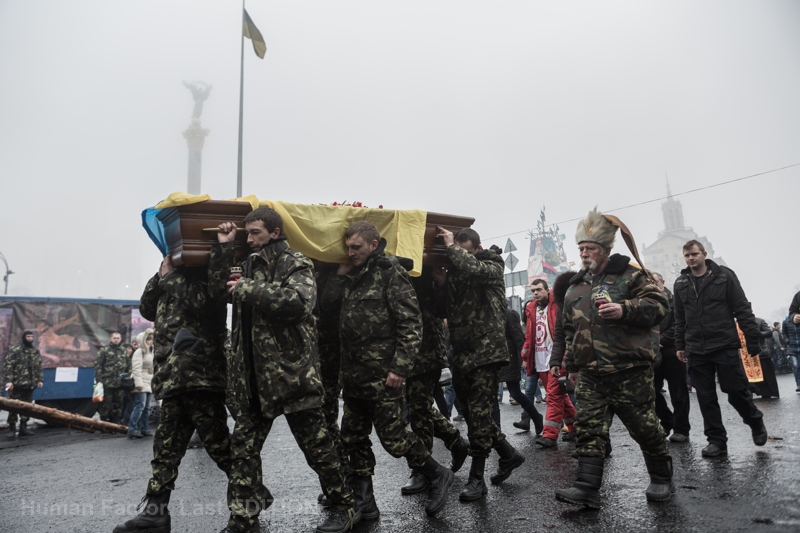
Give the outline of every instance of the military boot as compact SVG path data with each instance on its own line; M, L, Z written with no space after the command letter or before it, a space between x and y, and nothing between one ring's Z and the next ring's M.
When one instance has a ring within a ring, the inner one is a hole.
M490 480L492 484L498 484L503 482L509 477L513 470L520 466L524 463L525 459L507 440L503 439L499 444L496 449L500 457L498 464L498 469L496 473L490 476Z
M8 428L8 433L11 438L15 437L16 431L16 423L9 423Z
M473 457L467 483L459 495L460 501L473 501L481 498L488 493L488 488L485 483L484 478L485 465L486 457Z
M140 507L144 504L140 514L124 523L119 525L114 528L113 533L129 533L133 532L160 533L169 533L171 530L171 520L168 507L171 491L168 490L158 495L153 495L145 496Z
M401 493L405 495L415 494L423 491L428 488L428 478L417 468L413 468L411 474L409 481L401 488Z
M530 423L531 419L527 412L523 411L521 417L520 421L513 422L513 426L518 429L525 431L530 431Z
M32 436L33 434L34 433L27 429L27 421L20 421L19 431L18 435L21 436Z
M556 499L563 502L581 505L594 509L599 509L600 505L599 490L601 486L604 466L604 458L600 457L578 456L579 466L577 479L572 487L567 489L559 489L555 491Z
M670 455L658 456L649 456L644 454L645 463L649 474L651 482L646 491L646 497L648 501L662 502L671 499L672 495L675 491L675 487L672 481L673 469L672 459Z
M375 501L373 489L372 476L361 476L353 474L353 490L357 507L361 515L361 520L375 520L379 518L380 512Z
M434 516L443 508L447 501L449 488L452 486L455 477L452 471L442 466L429 455L421 469L422 473L428 478L430 488L425 507L426 513L430 516Z
M461 437L458 442L451 448L451 457L450 470L455 473L462 467L468 455L469 446L466 440Z
M327 518L317 526L316 533L344 533L352 530L355 525L361 520L361 512L356 508L352 507L346 510L331 512Z

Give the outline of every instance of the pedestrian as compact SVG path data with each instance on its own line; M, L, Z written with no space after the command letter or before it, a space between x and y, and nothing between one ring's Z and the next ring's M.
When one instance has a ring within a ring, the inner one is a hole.
M751 429L754 443L763 447L768 437L761 412L755 407L739 353L740 343L736 325L744 332L749 354L754 357L760 353L760 332L750 305L735 273L727 267L718 265L707 257L705 249L700 241L690 240L683 247L683 254L688 268L682 270L674 285L675 339L678 359L688 364L691 383L696 392L698 403L704 422L704 432L709 443L702 451L703 457L716 457L727 453L727 434L723 423L716 390L718 376L720 389L728 395L728 400Z
M99 349L94 361L95 381L103 385L103 400L99 408L101 420L119 424L122 418L122 408L124 391L120 386L120 374L131 372L131 358L127 355L127 351L121 344L122 338L120 332L114 331L110 334L109 344Z
M798 317L797 323L788 315L782 324L781 332L785 341L787 359L790 360L796 384L796 392L800 393L800 315L794 315Z
M453 484L454 474L435 461L422 438L408 430L402 415L404 388L407 378L412 375L421 346L423 322L419 302L406 270L398 258L384 255L386 240L382 238L375 225L365 220L358 220L345 230L344 239L350 261L340 265L337 271L338 293L328 290L324 297L341 299L340 329L344 410L341 426L342 441L350 462L357 501L364 520L376 520L381 514L374 497L373 481L375 462L370 435L374 428L385 450L395 458L405 457L409 467L418 470L427 478L429 490L425 508L427 515L436 515L446 505L448 488Z
M669 437L670 442L677 443L688 442L691 427L689 419L690 406L689 393L686 384L686 364L678 359L675 346L674 309L674 299L672 293L664 286L665 282L663 275L653 272L659 288L667 295L670 305L669 311L662 321L659 327L660 337L659 341L660 353L660 363L655 366L655 376L656 412L663 428ZM662 392L665 379L668 387L672 409L669 408Z
M791 365L786 356L786 351L785 342L781 332L781 322L774 322L772 327L773 347L773 359L777 373L787 373L791 372Z
M136 336L140 348L135 351L132 360L132 377L134 381L134 389L133 393L134 405L129 421L128 438L141 438L145 436L152 436L153 432L149 428L149 420L150 406L152 399L152 391L151 384L154 373L154 331L151 327Z
M763 318L756 317L755 320L757 324L760 336L759 343L760 349L759 356L762 373L763 381L759 383L750 383L750 389L752 394L761 396L761 399L780 399L780 394L776 374L776 368L773 361L774 342L772 336L772 332L767 322Z
M120 422L123 425L129 425L130 418L134 405L134 400L133 391L125 390L123 391L122 416ZM132 359L133 355L138 347L134 348L135 339L132 339L132 343L124 343L123 346L125 348L127 356Z
M593 508L600 508L599 489L602 483L606 449L607 417L610 408L618 416L642 451L651 482L646 491L646 498L651 501L667 501L675 490L672 481L672 458L668 455L665 435L655 414L655 394L653 382L653 369L658 341L658 325L667 312L669 303L666 296L640 267L632 265L629 257L611 253L617 228L612 221L626 229L622 223L611 217L607 218L595 208L586 218L578 223L576 237L584 269L572 278L564 302L563 321L566 343L566 369L572 382L576 384L578 477L572 488L556 490L557 500Z
M499 368L509 362L509 352L505 337L506 307L503 258L495 250L483 250L479 234L471 228L464 228L456 234L437 225L437 237L441 237L447 249L448 265L434 270L439 300L444 303L453 347L453 383L465 413L472 462L468 482L458 497L463 501L475 501L486 495L488 491L484 479L485 462L492 449L496 449L500 457L497 470L489 479L494 484L502 483L525 461L525 457L510 444L498 426L492 421L491 414L499 381Z
M7 353L4 362L3 371L5 387L10 399L33 403L33 393L36 388L42 388L44 379L42 369L42 364L40 352L34 345L34 333L30 330L25 330L22 335L21 344L12 346ZM19 415L19 436L30 436L34 434L27 428L29 417L25 415ZM12 437L16 434L17 413L9 412L8 418L9 432Z
M533 419L535 435L540 435L543 430L543 418L536 408L534 404L521 390L520 369L525 367L522 357L526 340L525 335L522 331L519 314L507 306L505 310L506 318L505 333L509 354L509 364L500 368L500 376L501 384L504 383L509 392L510 397L514 405L519 405L522 409L521 421L514 421L513 426L524 431L530 431L530 423Z
M317 474L324 494L331 502L329 515L317 526L318 533L348 532L362 518L356 507L353 492L345 481L344 473L322 409L324 391L319 372L316 322L313 314L316 304L317 292L312 261L289 246L281 215L267 207L261 207L249 213L244 220L248 244L253 252L241 266L244 275L237 279L229 279L230 269L235 266L234 247L237 229L233 221L219 224L218 242L212 245L210 268L218 291L227 291L233 298L231 372L232 386L238 411L231 441L232 466L228 489L228 505L231 513L225 533L259 530L258 516L263 509L261 451L276 418L283 415L309 465Z
M172 523L168 505L178 474L178 469L194 429L198 431L208 454L227 476L231 470L230 441L225 404L226 368L224 345L227 332L226 321L226 300L212 295L209 289L209 270L204 267L175 267L168 255L162 262L157 273L148 281L141 297L139 311L143 318L154 322L154 372L151 382L152 395L161 402L161 416L153 441L152 475L148 483L140 514L115 528L114 533L169 531ZM265 487L262 500L272 500Z

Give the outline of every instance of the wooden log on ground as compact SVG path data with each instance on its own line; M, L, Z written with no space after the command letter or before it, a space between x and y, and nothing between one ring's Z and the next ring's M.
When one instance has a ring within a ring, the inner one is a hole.
M76 414L17 400L0 397L0 409L43 420L49 423L68 427L91 433L98 431L112 434L117 433L126 434L128 430L127 426L112 423L86 417Z

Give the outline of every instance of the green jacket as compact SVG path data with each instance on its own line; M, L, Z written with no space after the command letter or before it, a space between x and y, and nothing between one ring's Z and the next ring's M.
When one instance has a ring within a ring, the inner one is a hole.
M570 373L586 370L604 374L612 373L638 366L654 365L659 349L659 324L668 311L669 303L667 295L649 281L641 269L629 264L631 258L614 253L603 271L592 277L585 268L571 279L563 307L563 323L566 340L565 366ZM601 293L612 303L620 303L623 308L623 317L618 320L606 320L600 317L593 298Z
M236 402L241 406L248 404L253 396L257 395L263 416L271 419L280 415L321 407L323 390L320 376L317 347L317 333L313 312L317 297L313 263L301 253L291 249L284 238L270 242L243 264L244 274L237 284L233 294L233 326L231 352L230 388ZM227 293L226 285L230 267L235 264L233 243L214 243L212 247L210 268L214 274L216 290L223 294Z
M447 250L450 266L443 292L453 353L453 368L461 372L468 373L479 367L491 364L508 364L509 354L505 335L506 307L503 257L491 250L483 250L474 256L460 246L452 245Z
M186 391L224 392L226 383L226 361L224 347L227 332L226 321L227 315L226 300L213 297L209 292L208 273L204 268L195 267L176 270L161 277L156 275L148 281L140 301L140 312L143 317L154 322L154 373L151 384L154 396L158 399L178 395ZM185 329L195 337L203 340L190 348L174 349L176 337L181 329Z
M118 345L109 344L99 349L94 361L95 381L99 383L103 383L104 388L116 388L120 373L131 373L131 358L128 356L126 348L121 343Z
M341 344L341 370L343 395L356 398L369 399L384 397L402 397L403 387L386 387L385 382L389 372L405 377L409 377L418 356L422 334L422 321L418 300L407 273L395 258L383 255L381 246L363 266L346 276L336 276L339 280L330 279L325 295L326 299L341 296L340 336ZM341 289L338 295L332 289L332 283ZM334 305L329 300L326 305Z
M26 347L22 344L11 347L5 357L3 370L4 376L3 384L11 382L15 389L35 389L39 383L44 381L42 369L42 363L40 353L38 349L34 347Z

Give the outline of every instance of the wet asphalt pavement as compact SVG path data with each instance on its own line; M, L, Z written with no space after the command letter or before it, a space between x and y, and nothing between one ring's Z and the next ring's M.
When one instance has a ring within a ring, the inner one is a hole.
M424 494L403 497L398 490L409 476L405 461L391 458L372 436L377 460L374 492L382 514L379 521L359 524L357 532L525 532L564 531L617 533L621 531L774 532L800 531L800 400L792 375L780 375L781 400L757 400L771 438L763 448L753 445L750 432L720 392L720 401L729 437L727 458L703 459L700 452L706 444L696 398L692 395L690 443L671 445L677 490L672 502L647 504L644 493L648 480L641 453L617 418L612 428L613 455L606 462L601 510L593 511L554 501L553 490L572 485L578 462L570 457L575 445L560 442L557 450L542 450L533 444L533 434L518 431L511 425L518 417L521 408L502 403L502 426L511 443L526 456L526 461L502 486L490 486L488 495L481 501L464 504L456 498L468 475L469 461L457 475L446 506L437 518L425 517ZM39 425L34 436L13 440L0 436L3 492L0 498L0 532L111 532L115 525L131 517L147 486L153 439L130 440L120 436L92 435ZM316 503L319 487L315 475L307 465L283 418L277 420L262 452L265 481L276 499L272 507L261 514L262 532L312 532L324 512ZM226 525L225 478L203 450L187 450L171 501L172 532L217 532ZM449 454L437 440L433 457L447 465ZM495 469L497 457L493 455L486 468ZM455 424L465 433L464 422Z

